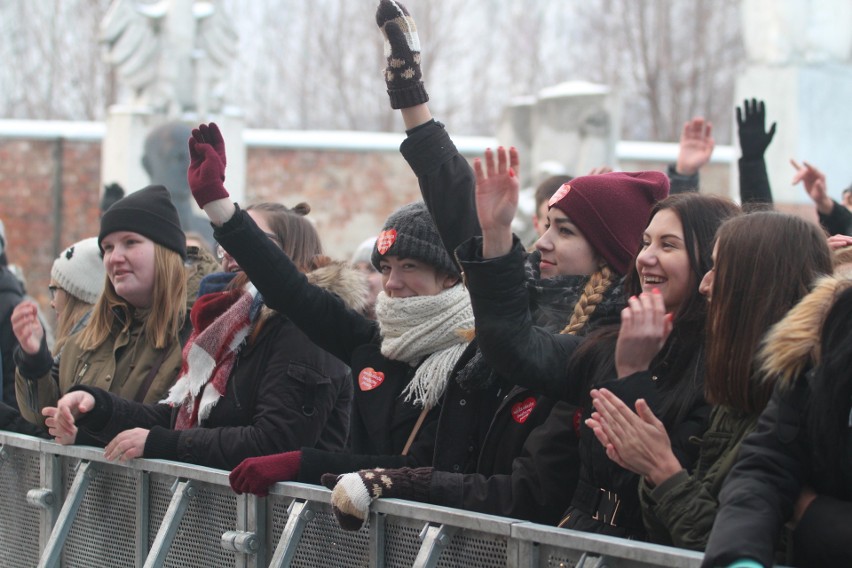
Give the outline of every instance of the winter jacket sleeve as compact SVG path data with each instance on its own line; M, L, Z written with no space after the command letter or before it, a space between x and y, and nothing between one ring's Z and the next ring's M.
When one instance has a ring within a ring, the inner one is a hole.
M410 130L400 149L418 179L422 196L433 219L446 249L451 258L458 245L481 233L475 207L475 175L467 160L459 153L442 124L434 120Z
M26 435L49 439L51 438L46 430L24 419L17 409L0 401L0 430L8 431Z
M699 173L697 172L691 175L686 175L678 173L674 164L668 164L667 173L670 183L670 195L699 191Z
M643 481L640 485L640 496L646 526L653 541L694 550L704 550L712 527L718 505L718 501L701 482L693 477L684 469L662 483L656 488L650 489Z
M95 398L95 404L92 410L78 419L77 424L79 428L76 444L105 446L118 434L128 429L139 428L151 429L157 427L168 427L171 414L171 408L164 404L151 404L141 403L126 399L104 390L96 387L79 385L71 388L69 392L80 390L87 392Z
M766 204L771 206L773 202L772 194L764 158L762 156L757 159L750 159L740 158L738 162L740 195L742 204Z
M378 325L345 305L342 299L327 290L311 284L279 247L266 237L246 212L238 209L228 222L214 230L215 238L237 262L260 292L269 307L287 316L316 344L346 363L351 363L351 352L360 345L381 342Z
M21 414L28 422L44 427L44 418L41 414L41 409L47 406L54 406L60 397L59 376L59 359L55 360L51 357L45 340L43 340L39 352L33 355L28 355L17 346L14 352L14 359L16 367L15 376L16 397Z
M520 385L553 397L570 401L579 399L578 382L567 379L567 362L582 340L574 336L554 334L533 324L529 303L529 293L525 286L526 274L524 266L525 252L519 240L515 237L512 250L505 256L486 260L481 257L481 238L477 237L468 241L457 249L457 257L462 264L476 322L476 334L482 354L507 385Z
M803 413L796 401L806 400L805 380L799 380L794 388L786 390L777 387L769 403L759 419L755 431L743 440L738 460L729 474L720 494L720 505L706 551L703 567L722 566L742 558L755 560L766 566L773 565L776 542L782 526L791 516L805 478L808 455L803 426Z
M852 234L852 213L845 207L833 200L833 207L830 213L826 214L818 213L820 225L831 235L840 234L848 235Z
M429 494L430 503L484 513L518 518L551 525L557 524L561 515L569 506L579 476L578 440L574 427L577 408L561 401L553 409L544 423L531 432L524 445L521 455L514 460L511 474L486 476L479 474L463 474L438 471L433 472Z

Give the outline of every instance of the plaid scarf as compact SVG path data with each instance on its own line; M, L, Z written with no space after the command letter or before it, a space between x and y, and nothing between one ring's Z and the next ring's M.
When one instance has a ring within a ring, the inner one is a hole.
M199 298L193 306L190 315L193 331L182 353L183 364L178 379L162 402L179 408L175 426L176 430L193 428L208 417L223 394L238 354L250 333L262 306L262 298L250 284L247 288L207 294Z

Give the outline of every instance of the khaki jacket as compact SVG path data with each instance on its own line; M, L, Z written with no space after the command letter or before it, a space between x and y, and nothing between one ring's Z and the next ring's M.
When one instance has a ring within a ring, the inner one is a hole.
M73 386L80 384L98 387L133 401L141 394L140 402L155 403L164 398L177 377L181 366L181 347L177 340L165 350L155 349L148 344L142 331L143 321L134 319L128 330L122 330L119 323L115 324L116 332L94 351L83 351L79 345L79 333L71 337L57 360L51 360L45 344L37 355L18 357L15 377L17 398L21 413L28 421L44 426L44 419L40 410L46 406L55 406L59 398ZM146 393L139 392L152 369L159 361L159 367Z

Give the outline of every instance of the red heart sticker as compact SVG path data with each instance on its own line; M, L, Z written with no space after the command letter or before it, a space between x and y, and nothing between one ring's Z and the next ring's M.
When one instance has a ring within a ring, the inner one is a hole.
M551 207L563 199L571 190L571 186L568 184L564 184L555 192L548 202L548 206Z
M536 405L536 400L533 396L526 399L513 405L511 412L513 418L517 423L522 424L527 420Z
M373 368L367 367L360 372L358 380L360 389L363 391L367 391L372 390L381 385L385 378L384 373L376 371Z
M394 229L390 229L381 232L378 237L376 244L378 252L383 255L389 250L396 240L397 236L397 231Z

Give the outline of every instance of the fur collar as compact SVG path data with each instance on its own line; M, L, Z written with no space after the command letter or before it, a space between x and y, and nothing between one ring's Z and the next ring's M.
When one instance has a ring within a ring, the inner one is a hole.
M807 369L819 362L820 334L826 316L838 295L852 285L852 280L836 276L824 276L816 282L812 291L801 300L785 317L772 327L763 340L758 359L761 375L768 379L776 379L787 387Z
M347 307L355 311L362 312L367 307L368 297L368 285L363 274L342 261L334 261L324 256L315 260L316 268L305 275L310 283L325 289L335 294L343 300Z

